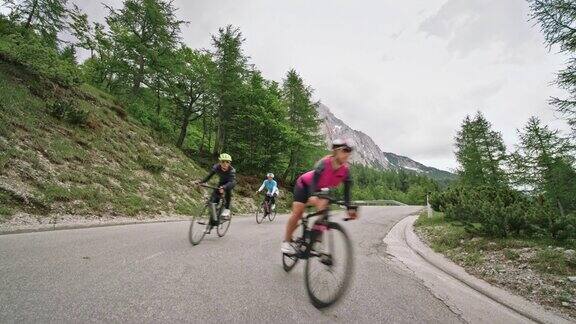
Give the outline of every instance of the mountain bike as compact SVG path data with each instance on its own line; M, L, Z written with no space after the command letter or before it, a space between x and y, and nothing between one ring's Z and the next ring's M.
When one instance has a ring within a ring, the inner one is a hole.
M330 205L335 204L343 206L343 202L330 197L327 193L323 192L315 195L329 201L329 206L324 210L309 214L302 218L300 227L302 232L299 237L294 240L295 254L283 254L282 259L285 272L291 271L300 259L306 260L305 271L305 284L307 292L312 304L317 308L324 308L332 305L341 298L347 289L350 281L353 269L353 254L351 241L347 233L339 223L330 221L331 216ZM312 225L310 219L317 216L316 220ZM357 206L349 206L348 209L357 209Z
M266 193L264 199L262 203L257 209L255 214L256 218L256 222L259 224L262 223L265 218L268 217L270 221L274 220L277 214L275 208L273 211L272 209L270 201L270 197L268 193Z
M201 211L195 215L193 217L190 224L189 233L189 240L192 245L196 245L200 243L206 234L209 234L212 228L216 227L216 232L219 237L223 237L227 232L230 226L232 215L225 217L221 215L224 208L225 194L218 192L220 188L204 184L199 184L200 187L214 190L218 196L217 202L212 202L212 195L209 195L205 204Z

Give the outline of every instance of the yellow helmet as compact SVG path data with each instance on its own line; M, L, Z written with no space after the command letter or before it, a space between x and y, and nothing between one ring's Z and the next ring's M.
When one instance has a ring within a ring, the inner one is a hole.
M227 161L231 162L232 160L231 156L230 155L226 153L221 153L219 157L219 161Z

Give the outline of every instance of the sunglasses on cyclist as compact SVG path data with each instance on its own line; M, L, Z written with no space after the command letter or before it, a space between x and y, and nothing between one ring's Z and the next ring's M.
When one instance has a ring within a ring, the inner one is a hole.
M349 147L346 147L339 149L347 153L351 153L353 150L353 149Z
M229 164L232 162L228 161L220 161L220 163L225 164Z

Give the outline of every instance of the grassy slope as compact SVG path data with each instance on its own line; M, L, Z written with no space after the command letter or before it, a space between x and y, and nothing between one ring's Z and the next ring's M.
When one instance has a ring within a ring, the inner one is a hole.
M163 213L191 214L201 203L201 193L190 188L190 181L204 175L206 171L201 169L191 160L174 147L154 139L150 130L131 120L115 102L112 97L94 88L84 85L75 90L63 89L48 81L35 78L16 67L0 61L0 222L8 220L16 212L25 212L38 215L57 214L101 215L155 215ZM48 114L50 103L66 99L91 112L86 127L75 126ZM243 203L236 203L237 208Z

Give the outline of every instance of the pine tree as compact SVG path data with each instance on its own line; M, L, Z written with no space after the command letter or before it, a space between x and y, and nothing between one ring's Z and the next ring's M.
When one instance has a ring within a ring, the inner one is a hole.
M461 167L459 171L460 176L463 182L472 186L476 186L485 183L485 177L483 171L481 154L475 128L475 124L468 115L463 122L460 130L455 138L456 144L456 157Z
M50 45L55 46L58 33L66 27L66 21L68 12L67 7L67 0L22 0L18 1L12 0L5 0L5 5L10 11L9 17L14 21L21 22L26 30L36 30Z
M463 183L472 186L488 185L495 186L507 185L507 178L503 168L507 158L505 145L504 145L501 134L491 129L491 125L479 111L473 120L468 115L463 123L461 128L456 137L456 157L461 166L460 175Z
M94 31L94 27L90 23L88 20L88 15L82 12L77 5L74 5L72 10L70 10L70 30L73 36L77 39L76 46L90 51L90 57L94 59L96 47L96 43Z
M192 122L202 117L209 105L213 104L214 80L216 67L210 54L194 50L184 46L176 53L175 58L168 77L166 87L168 95L176 107L180 122L179 128L180 130L176 145L181 148L187 135L188 125Z
M229 130L229 135L235 140L229 143L227 150L239 157L239 163L243 170L251 172L273 172L279 174L284 171L286 160L286 144L292 135L292 131L287 121L287 110L281 96L281 92L277 83L264 79L259 71L252 71L249 80L244 87L244 92L242 108L231 120L233 126Z
M172 56L179 43L181 25L185 23L176 17L176 9L171 2L160 0L126 0L123 7L118 10L108 6L110 13L106 20L110 29L110 35L114 44L113 48L116 53L112 56L119 61L115 65L115 72L122 82L129 82L133 93L138 92L144 83L150 88L155 89L153 74L164 68L161 66L162 58Z
M212 40L215 50L214 55L217 68L216 81L216 87L218 96L217 125L214 154L221 152L227 147L229 138L227 132L239 109L241 109L243 89L243 83L248 73L247 66L247 57L243 54L242 45L245 40L238 28L229 25L224 28L220 28L217 35L212 36Z
M573 134L576 138L576 3L572 0L529 0L532 11L532 18L539 22L546 41L550 48L557 44L561 52L571 56L566 68L558 73L557 84L562 88L568 91L568 98L552 98L551 103L555 105L559 111L565 115L574 132Z
M474 121L480 152L481 153L483 170L487 176L488 184L496 186L507 185L508 181L506 173L503 168L507 161L507 157L506 148L503 141L501 133L498 132L491 129L491 125L480 112L478 112Z
M562 137L558 130L551 130L547 125L542 125L540 120L536 117L531 117L521 133L519 130L520 143L517 147L516 151L511 157L514 173L514 180L517 185L527 187L535 196L542 195L550 202L552 206L557 207L560 213L564 213L564 209L572 210L576 193L576 173L572 165L573 159L570 153L574 148L567 139Z
M319 136L319 122L317 110L319 103L312 100L313 89L305 84L303 80L294 69L288 71L286 78L283 80L283 96L288 108L288 119L295 135L287 145L289 157L288 166L284 174L284 178L292 180L296 175L307 167L306 162L310 160L320 149L322 141Z

